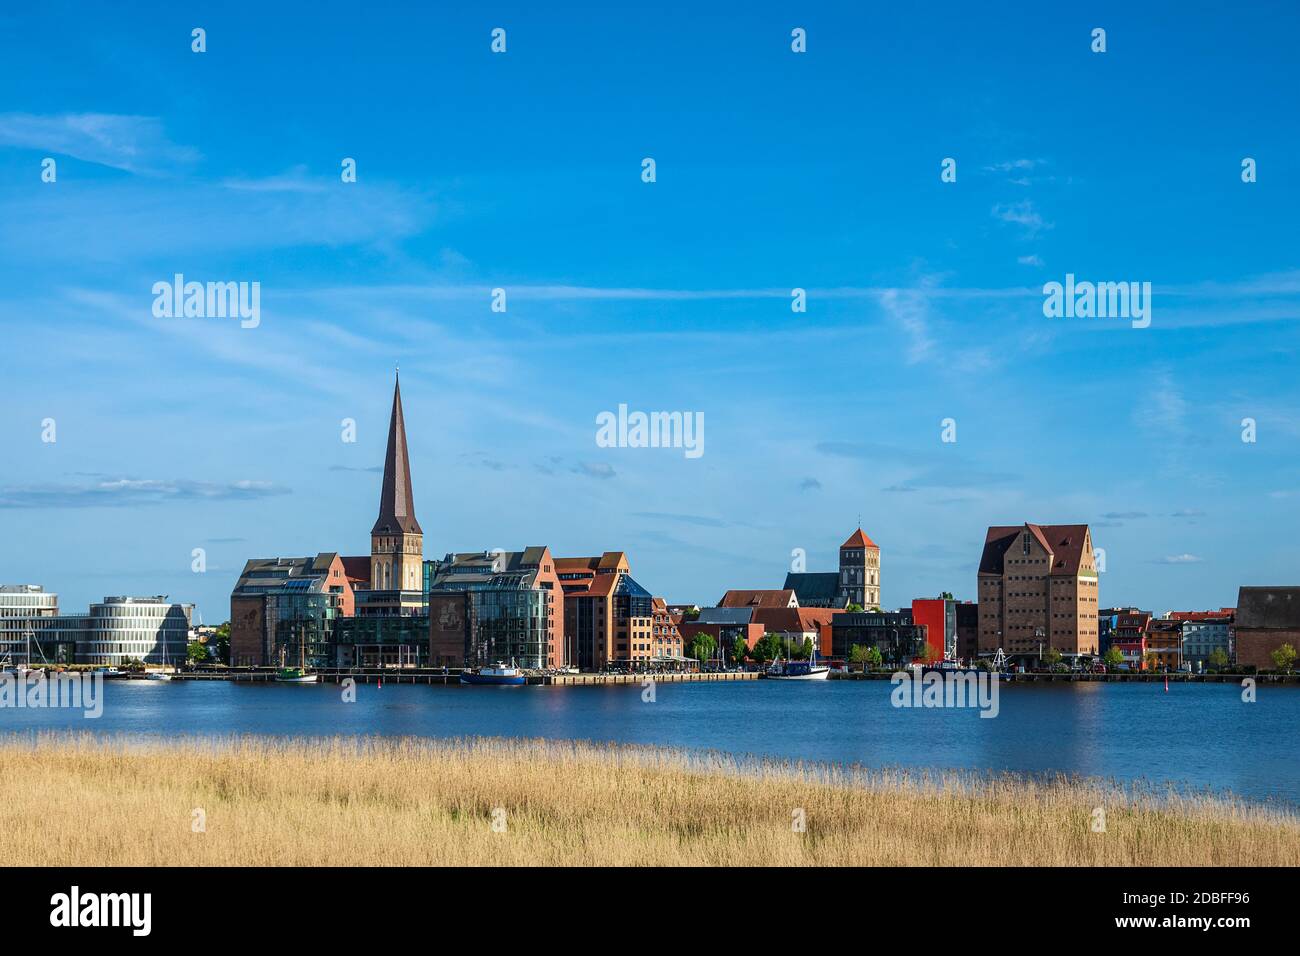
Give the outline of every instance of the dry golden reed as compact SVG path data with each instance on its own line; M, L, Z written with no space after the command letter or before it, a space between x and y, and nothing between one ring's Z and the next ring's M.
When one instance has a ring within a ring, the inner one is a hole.
M12 865L822 865L1296 865L1300 860L1300 819L1286 810L1208 798L1146 793L1097 783L887 773L641 748L533 741L342 738L301 740L238 738L170 741L49 734L34 738L0 737L0 858ZM1105 832L1093 832L1093 808L1105 807ZM802 810L807 832L793 830L797 811ZM203 831L194 833L195 810L202 810Z

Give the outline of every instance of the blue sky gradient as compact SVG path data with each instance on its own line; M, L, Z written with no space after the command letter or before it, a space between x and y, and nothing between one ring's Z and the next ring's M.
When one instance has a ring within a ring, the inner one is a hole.
M798 547L812 570L829 570L858 517L882 549L883 604L893 608L946 589L970 599L987 524L1090 522L1107 559L1100 600L1160 610L1232 605L1239 584L1295 584L1300 487L1296 355L1300 304L1297 10L1294 4L937 4L693 5L499 4L462 11L410 4L52 4L0 12L0 538L0 581L43 583L71 610L109 593L167 593L220 622L245 557L368 551L395 364L401 363L417 507L427 554L545 544L560 556L626 549L637 581L671 601L714 602L727 587L779 587ZM1153 324L1043 317L1042 284L1066 276L1154 284ZM151 286L179 272L194 280L261 282L262 323L153 317ZM704 412L706 451L597 448L595 417L618 408ZM489 52L491 28L507 29L507 54ZM791 28L807 28L808 53L790 52ZM808 313L791 313L791 288L808 289ZM507 289L508 312L489 311L491 288ZM958 160L957 183L940 183L942 158ZM1258 160L1258 183L1241 182L1242 157ZM342 158L357 159L358 182L340 182ZM1107 29L1107 53L1090 52L1092 28ZM193 27L207 29L207 53L190 52ZM358 421L357 443L340 441L341 419ZM191 573L191 550L207 550L207 574ZM42 158L57 160L57 183L41 182ZM1241 442L1244 417L1257 420L1258 442ZM945 417L957 420L957 443L940 442ZM640 181L645 156L656 159L658 182ZM57 442L40 441L44 418L57 421Z

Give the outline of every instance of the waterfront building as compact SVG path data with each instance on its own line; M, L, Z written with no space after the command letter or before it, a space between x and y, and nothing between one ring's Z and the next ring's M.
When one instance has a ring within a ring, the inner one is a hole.
M624 552L618 551L590 557L556 558L556 570L562 586L567 663L584 671L600 671L612 666L644 670L656 655L656 628L670 627L665 606L662 613L664 619L656 626L654 600L651 594L631 577L629 564ZM657 636L666 639L670 635L661 630Z
M776 634L793 646L802 646L805 641L811 641L818 654L824 657L831 656L831 622L836 615L843 612L833 608L775 607L755 608L752 618L754 622L762 625L764 633Z
M931 599L912 599L912 614L914 623L927 627L927 644L932 661L956 660L958 656L957 639L957 602L950 598L939 597Z
M683 643L679 628L680 616L670 613L663 597L653 597L652 602L652 664L679 663L685 660Z
M1180 621L1182 629L1182 658L1184 667L1196 672L1202 672L1210 666L1209 659L1216 650L1222 652L1230 662L1234 660L1233 631L1236 608L1221 608L1216 611L1171 611L1165 616L1171 620Z
M911 609L902 609L896 612L879 611L847 612L835 616L832 620L831 657L848 662L853 646L874 647L880 651L884 664L893 667L904 667L922 658L927 639L926 625L915 623Z
M120 666L137 661L152 664L181 665L186 659L193 605L170 602L166 595L140 597L128 596L107 596L100 602L92 603L86 613L45 616L33 619L34 645L39 644L44 659L51 663L72 663L106 666ZM34 662L41 660L33 647Z
M750 651L765 632L763 624L753 619L758 608L747 607L723 607L701 608L697 619L683 621L680 626L684 646L687 656L697 635L706 634L714 638L716 646L715 659L721 659L725 654L729 664L731 651L738 641L742 641Z
M231 595L230 665L235 666L279 665L281 659L294 666L303 658L312 667L337 666L338 660L333 646L335 622L354 614L354 593L345 571L342 558L336 553L322 553L312 557L253 559L247 561Z
M1009 658L1036 659L1050 647L1069 657L1089 657L1098 654L1098 579L1088 524L1042 525L1028 523L1018 526L989 526L978 572L979 633L978 650L981 656L993 655L1000 647Z
M1131 607L1127 608L1110 608L1098 610L1098 653L1104 655L1111 647L1119 616L1125 614L1140 614L1139 608Z
M718 607L735 608L796 608L800 606L797 598L793 590L728 590L719 602Z
M1285 643L1300 652L1300 587L1293 586L1273 587L1243 586L1239 590L1233 634L1237 664L1270 671L1277 668L1270 655Z
M39 585L24 584L20 585L0 585L0 662L27 663L29 644L27 637L34 618L53 617L58 614L58 594L46 591ZM41 658L38 648L31 647L31 663L39 662Z
M566 661L564 595L549 548L541 545L514 552L495 551L449 554L434 567L428 593L428 661L431 666L471 667L511 661L523 668L542 669L562 667ZM644 593L645 619L650 620L650 594Z
M1122 665L1134 671L1146 669L1147 635L1153 615L1149 612L1132 609L1128 609L1116 614L1110 638L1110 647L1119 651L1123 658Z
M844 606L857 605L865 610L878 609L880 605L880 548L859 528L839 547L840 563L839 574L840 596L844 602Z
M1182 669L1183 625L1180 620L1154 619L1148 623L1146 638L1146 652L1148 659L1148 664L1158 670L1176 671Z
M979 607L977 602L963 601L956 604L957 651L958 659L968 663L973 663L978 653L978 615Z

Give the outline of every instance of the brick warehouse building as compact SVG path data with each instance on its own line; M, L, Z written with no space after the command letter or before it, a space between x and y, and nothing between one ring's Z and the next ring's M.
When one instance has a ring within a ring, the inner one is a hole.
M1300 652L1300 587L1262 587L1242 586L1239 591L1234 628L1234 637L1237 664L1264 670L1276 669L1270 653L1287 643Z
M1089 525L1039 525L1028 523L1018 526L989 526L978 572L979 635L977 652L982 656L993 655L1000 647L1009 657L1035 658L1051 647L1068 656L1095 656L1098 652L1098 581Z

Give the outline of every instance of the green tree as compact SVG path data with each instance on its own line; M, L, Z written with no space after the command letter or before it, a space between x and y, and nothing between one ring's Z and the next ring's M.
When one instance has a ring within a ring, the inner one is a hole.
M717 647L717 641L712 635L704 632L699 632L694 637L691 644L689 656L694 658L703 663L712 657Z
M923 648L921 657L924 664L932 664L942 660L942 655L938 650L928 643Z
M1113 669L1124 663L1124 658L1122 652L1117 648L1111 646L1102 656L1102 660L1108 669Z
M210 649L212 655L218 662L230 664L230 633L231 627L230 622L225 622L217 627L215 636Z
M1060 651L1053 647L1048 647L1042 652L1041 661L1051 669L1062 662L1062 655Z
M771 661L784 654L784 640L780 635L773 633L765 633L755 644L750 653L751 657L758 662L765 663Z
M1215 648L1208 656L1207 663L1211 669L1220 670L1228 668L1231 663L1229 656L1222 648Z
M791 643L789 653L791 659L805 660L811 657L813 649L813 643L810 638L806 638L801 642Z
M748 652L747 646L744 637L739 635L732 639L731 654L733 663L738 666L743 665Z
M867 667L868 653L871 648L863 645L854 644L850 649L849 660L850 665L856 665L860 669L865 671Z
M1272 651L1270 655L1277 670L1289 674L1295 663L1297 656L1297 652L1294 646L1289 643L1284 643L1278 648Z
M207 661L210 656L208 647L199 641L189 642L187 649L187 659L191 662L200 662Z
M864 611L862 604L850 603L845 608L846 612L856 613Z

